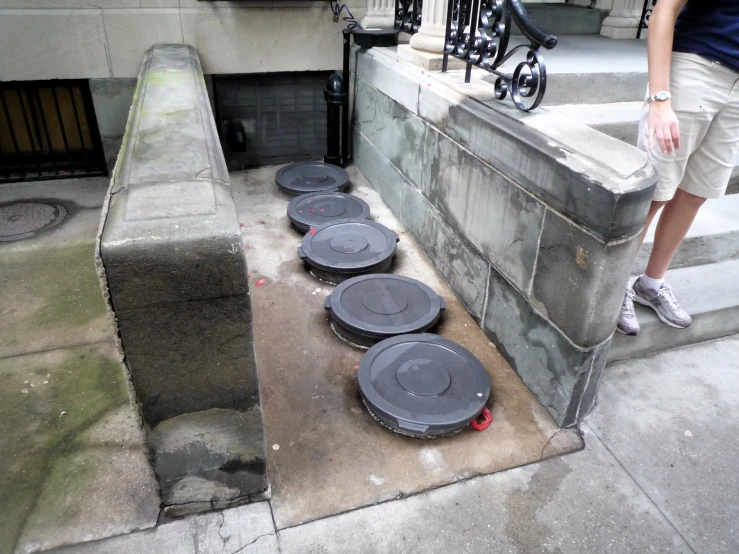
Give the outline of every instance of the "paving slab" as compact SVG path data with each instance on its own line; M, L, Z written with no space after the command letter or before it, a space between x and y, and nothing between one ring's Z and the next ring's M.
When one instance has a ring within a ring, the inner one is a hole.
M38 200L63 204L68 215L60 225L31 239L0 244L0 449L0 553L26 553L110 536L155 525L159 514L158 488L146 452L140 415L133 401L128 376L116 347L94 267L94 244L108 180L103 177L26 183L0 186L0 203Z
M131 401L128 382L113 341L96 344L0 359L0 553L12 552L17 541L16 552L29 553L64 544L100 538L154 525L157 519L159 502L156 483L143 443L138 415Z
M688 554L691 550L597 439L585 429L585 451L460 483L398 501L367 508L280 531L279 540L282 554L300 554L311 552L346 554L423 553L487 554L492 553L523 554L546 553L569 554L595 553L606 554L657 553Z
M149 530L89 543L54 550L55 554L188 554L279 554L279 549L268 502L262 502L219 512L190 517L164 524Z
M113 337L94 268L94 246L107 180L98 178L26 183L22 186L6 185L0 187L0 203L37 200L59 203L67 209L67 216L59 225L30 239L11 242L0 242L0 289L3 293L0 297L0 357L8 356L98 342Z
M656 355L613 364L607 367L600 391L599 407L587 421L623 466L687 541L695 552L719 554L739 553L739 444L736 439L739 434L739 337L733 337L660 353Z
M378 425L365 411L356 386L356 369L363 352L344 343L330 330L323 302L333 287L319 281L306 272L296 253L303 237L291 228L285 214L289 199L280 195L273 180L279 165L231 174L234 198L243 228L250 278L252 296L257 357L265 422L268 470L272 487L272 505L278 529L379 502L393 499L468 478L534 462L547 457L580 449L583 444L574 430L561 431L497 351L382 201L355 168L350 168L352 191L370 204L373 218L399 233L401 238L393 272L422 280L444 297L447 307L438 333L465 346L481 359L491 376L493 425L483 433L465 431L446 439L420 440L396 435Z

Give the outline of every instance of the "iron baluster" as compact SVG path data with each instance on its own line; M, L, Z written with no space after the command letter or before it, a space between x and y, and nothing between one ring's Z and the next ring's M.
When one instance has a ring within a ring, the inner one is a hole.
M394 27L405 33L412 34L417 33L421 25L422 15L422 0L396 0L395 7L395 22Z
M470 82L472 66L477 66L499 76L495 82L495 93L497 98L503 100L509 93L516 107L524 111L534 110L541 102L546 90L546 68L540 48L551 49L557 45L557 38L538 27L526 11L521 0L449 0L442 72L448 69L448 57L451 56L466 62L465 82ZM512 20L516 23L529 44L520 45L508 51ZM513 55L526 49L526 57L511 71L503 71L503 66Z
M657 0L644 0L644 4L637 32L636 38L639 39L641 38L641 33L643 29L648 29L649 20L654 9L657 3Z

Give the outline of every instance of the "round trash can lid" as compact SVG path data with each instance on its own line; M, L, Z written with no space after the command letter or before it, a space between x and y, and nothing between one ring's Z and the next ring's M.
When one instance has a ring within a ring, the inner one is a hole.
M403 334L423 332L430 328L438 321L445 306L443 301L430 287L419 281L404 276L385 274L373 274L355 277L340 284L325 300L325 307L335 322L352 332L371 339L382 339Z
M295 198L288 204L287 215L291 222L301 231L306 232L312 227L316 227L327 222L339 219L366 219L370 213L370 207L365 201L355 196L338 192L316 192L302 195Z
M365 404L381 423L400 433L417 437L447 435L463 429L480 414L489 399L490 385L488 374L480 361L470 352L458 344L433 334L416 334L399 336L387 339L370 348L361 361L358 372L358 386Z
M298 250L298 254L306 263L323 271L346 274L366 272L382 264L394 256L399 236L393 231L378 222L356 219L345 219L325 223L305 234L302 245Z
M323 192L340 191L346 188L349 183L349 175L344 169L337 166L321 162L310 161L294 163L280 169L276 174L275 179L279 189L290 195L296 196L311 192Z

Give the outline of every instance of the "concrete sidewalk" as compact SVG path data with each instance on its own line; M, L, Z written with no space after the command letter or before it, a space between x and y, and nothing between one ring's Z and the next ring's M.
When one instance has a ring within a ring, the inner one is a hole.
M94 266L94 249L101 208L108 182L106 177L2 185L0 189L0 204L22 201L42 201L63 205L68 215L59 225L34 237L14 242L0 242L0 554L12 553L27 554L81 541L100 539L155 526L159 513L158 487L149 461L137 408L133 400L127 374L118 351Z
M608 366L601 389L599 406L583 427L586 448L582 452L459 483L400 500L392 501L275 532L270 506L266 502L179 521L142 532L61 550L66 553L131 554L156 552L189 553L390 553L599 553L739 553L739 447L736 440L739 430L739 337L733 337Z

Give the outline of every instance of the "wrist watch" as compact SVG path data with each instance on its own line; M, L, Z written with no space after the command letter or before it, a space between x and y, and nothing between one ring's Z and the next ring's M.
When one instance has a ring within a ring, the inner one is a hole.
M666 91L661 91L656 94L647 98L648 103L652 103L653 102L658 101L660 102L665 101L671 98L671 93Z

